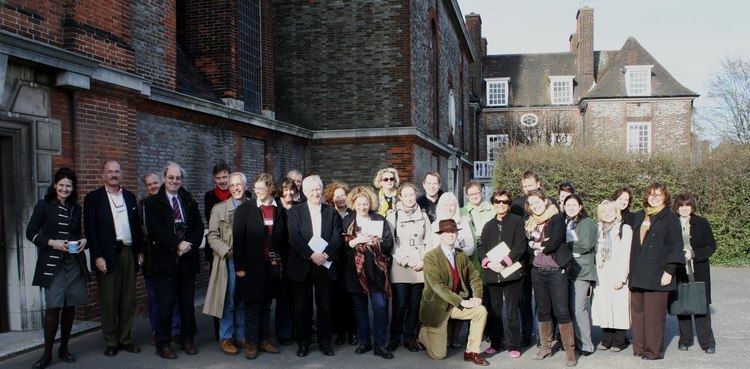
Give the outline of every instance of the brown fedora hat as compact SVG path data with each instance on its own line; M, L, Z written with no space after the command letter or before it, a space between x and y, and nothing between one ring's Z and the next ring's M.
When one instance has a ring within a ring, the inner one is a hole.
M447 219L443 220L439 220L439 228L437 232L434 233L439 234L447 232L457 232L461 230L453 219Z

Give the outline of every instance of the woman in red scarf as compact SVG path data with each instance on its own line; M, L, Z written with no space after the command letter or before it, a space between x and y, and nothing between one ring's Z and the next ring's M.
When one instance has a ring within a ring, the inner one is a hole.
M385 348L388 317L388 300L391 296L391 288L389 278L389 267L393 244L393 239L390 228L386 226L384 217L375 212L378 207L378 200L373 189L361 186L353 189L347 197L347 205L356 211L343 219L344 239L349 245L344 274L347 289L351 295L354 304L357 333L360 343L355 352L360 355L373 349L370 339L370 333L368 309L368 299L373 311L374 339L375 343L374 354L387 359L393 358L392 353Z

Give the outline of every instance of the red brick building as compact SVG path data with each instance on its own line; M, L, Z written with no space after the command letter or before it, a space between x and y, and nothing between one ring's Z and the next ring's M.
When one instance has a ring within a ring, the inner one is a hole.
M213 164L224 160L251 177L265 170L278 178L291 169L319 171L326 181L337 177L353 184L368 183L380 167L395 166L406 180L420 180L425 172L438 169L445 176L445 189L458 189L470 176L476 148L476 96L480 95L470 78L470 66L478 57L455 0L388 0L373 2L250 0L140 0L126 1L104 0L6 0L0 10L0 188L0 331L40 328L44 303L40 288L31 286L37 250L23 235L34 204L45 193L55 169L66 165L78 172L80 198L98 186L102 161L115 158L123 165L125 187L145 193L138 177L150 170L160 172L169 159L180 163L188 172L183 185L198 198L211 186L210 175ZM94 281L89 288L89 304L79 309L79 318L96 319L99 311ZM139 305L142 309L145 295L139 280Z

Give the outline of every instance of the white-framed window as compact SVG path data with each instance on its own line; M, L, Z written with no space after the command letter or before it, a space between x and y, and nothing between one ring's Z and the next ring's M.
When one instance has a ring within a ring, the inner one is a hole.
M529 128L534 127L539 123L539 119L537 115L533 113L526 113L521 116L520 120L520 124L525 127Z
M486 86L487 106L508 106L509 78L492 78L490 79L486 79Z
M487 161L493 161L497 159L504 149L505 150L509 145L509 134L491 134L487 136Z
M569 147L573 145L573 139L571 133L566 133L561 132L557 133L550 133L550 146L565 146Z
M550 76L550 98L553 105L573 104L573 76Z
M630 152L644 154L651 154L651 124L648 122L629 122L627 126L627 151Z
M629 96L651 96L651 73L652 65L634 65L625 67L625 78L627 94Z

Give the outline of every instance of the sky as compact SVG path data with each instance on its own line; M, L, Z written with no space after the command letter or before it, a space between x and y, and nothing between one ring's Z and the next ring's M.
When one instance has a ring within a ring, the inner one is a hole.
M589 6L594 8L594 50L619 50L629 36L633 37L682 84L701 95L694 103L697 108L714 104L707 96L706 86L713 75L719 70L721 60L727 56L750 58L750 0L626 0L457 0L463 14L476 13L482 16L482 34L488 41L488 54L502 54L569 51L568 37L575 31L575 18L578 7Z

